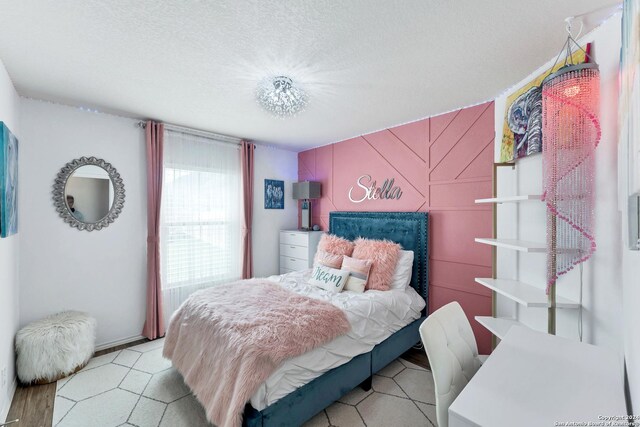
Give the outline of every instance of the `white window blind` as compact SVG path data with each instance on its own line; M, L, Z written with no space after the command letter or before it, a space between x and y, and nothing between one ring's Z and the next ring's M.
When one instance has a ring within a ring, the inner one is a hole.
M197 290L220 283L239 279L241 275L241 233L242 201L240 149L237 145L172 131L166 131L164 146L164 168L161 213L161 267L165 317L167 321L171 315L189 295Z

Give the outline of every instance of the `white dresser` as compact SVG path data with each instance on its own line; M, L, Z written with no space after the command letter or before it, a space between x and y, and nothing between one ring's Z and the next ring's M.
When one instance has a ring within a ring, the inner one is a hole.
M280 274L307 269L312 267L314 258L319 240L324 232L320 231L281 230L280 233Z

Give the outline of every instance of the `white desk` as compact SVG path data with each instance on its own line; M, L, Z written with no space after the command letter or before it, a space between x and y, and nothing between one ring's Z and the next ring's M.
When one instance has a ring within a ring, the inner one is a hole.
M597 416L621 416L626 414L622 367L620 358L610 350L557 337L518 326L513 326L502 341L449 408L449 427L497 427L530 426L534 427L555 426L557 422L600 421Z

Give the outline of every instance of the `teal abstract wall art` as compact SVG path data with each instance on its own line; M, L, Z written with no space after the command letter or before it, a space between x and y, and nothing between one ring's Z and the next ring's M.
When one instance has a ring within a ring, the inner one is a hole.
M18 233L18 141L3 122L0 122L0 237L4 238L12 235Z

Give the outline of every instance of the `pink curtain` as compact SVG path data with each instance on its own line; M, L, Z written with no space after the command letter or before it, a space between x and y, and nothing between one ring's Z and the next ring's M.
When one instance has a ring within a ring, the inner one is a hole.
M146 318L143 330L143 335L152 340L164 336L165 330L163 319L162 291L160 271L160 251L159 240L160 218L163 168L163 144L164 124L148 121L146 127L147 173L147 213L148 227L147 250L147 305Z
M252 248L252 226L253 206L254 184L254 159L255 145L246 141L242 141L241 146L242 176L243 189L244 211L242 234L243 242L242 248L243 252L242 257L242 278L247 279L253 277Z

